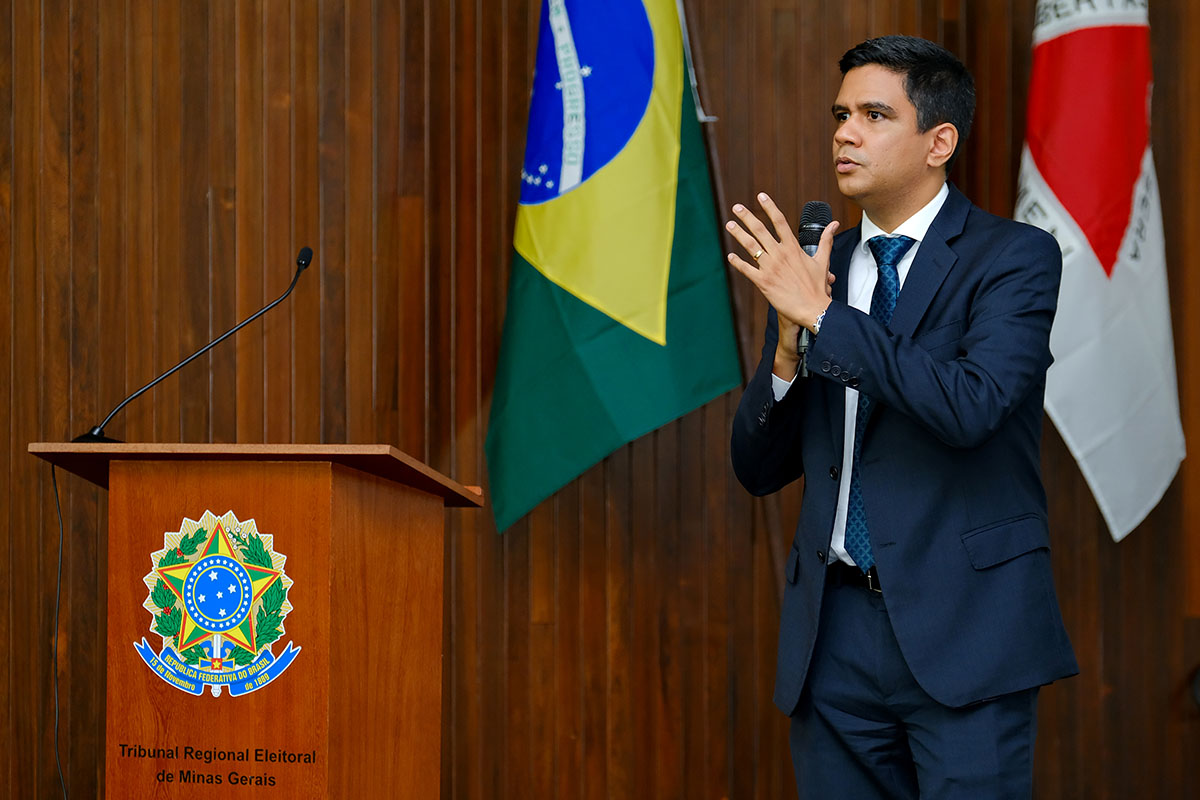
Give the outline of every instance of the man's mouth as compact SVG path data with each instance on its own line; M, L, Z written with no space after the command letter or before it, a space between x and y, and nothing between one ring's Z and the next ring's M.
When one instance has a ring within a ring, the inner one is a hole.
M843 175L847 173L853 172L854 169L863 165L845 156L837 156L834 161L834 169L838 170L838 175Z
M835 169L840 174L851 172L855 167L862 166L857 162L845 156L840 156L835 159Z

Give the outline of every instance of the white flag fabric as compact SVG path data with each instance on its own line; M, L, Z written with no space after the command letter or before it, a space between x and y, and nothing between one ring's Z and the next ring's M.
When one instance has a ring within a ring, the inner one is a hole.
M1050 344L1055 361L1047 376L1045 408L1078 463L1114 539L1119 541L1137 526L1161 499L1185 454L1179 408L1169 307L1160 199L1149 139L1151 71L1147 9L1105 10L1103 4L1038 3L1028 113L1015 218L1047 230L1056 237L1063 251L1063 282Z

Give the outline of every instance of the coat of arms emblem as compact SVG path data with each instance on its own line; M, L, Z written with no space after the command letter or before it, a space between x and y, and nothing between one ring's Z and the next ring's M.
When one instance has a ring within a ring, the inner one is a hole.
M198 521L185 518L179 531L164 533L164 548L151 554L152 570L143 578L149 593L143 605L153 618L151 630L162 638L162 650L156 653L145 638L134 645L142 660L165 682L192 695L201 695L207 685L213 697L220 696L226 686L233 697L250 693L270 683L288 668L300 650L290 642L276 657L271 645L284 635L284 621L292 609L288 596L293 581L284 573L285 556L273 550L273 536L260 534L253 519L241 523L231 510L219 518L207 509Z

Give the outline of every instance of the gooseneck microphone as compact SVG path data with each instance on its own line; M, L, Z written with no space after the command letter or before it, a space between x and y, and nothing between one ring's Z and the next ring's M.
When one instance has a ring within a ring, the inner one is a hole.
M810 201L805 204L797 232L797 239L804 252L810 256L815 256L823 231L832 221L832 211L828 203L821 201ZM804 377L808 376L807 361L807 351L810 344L810 331L806 328L802 328L798 336L797 351L800 357L800 375Z
M103 422L72 440L77 443L108 442L112 443L120 441L104 436L104 429L113 417L128 404L142 394L219 344L242 328L260 317L284 300L294 289L302 272L310 265L313 257L313 250L306 245L299 252L296 259L297 268L294 276L286 291L276 299L246 319L204 346L124 399L104 418Z

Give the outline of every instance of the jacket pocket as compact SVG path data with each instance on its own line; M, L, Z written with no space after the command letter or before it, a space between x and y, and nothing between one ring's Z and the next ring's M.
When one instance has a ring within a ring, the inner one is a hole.
M1035 513L1002 521L964 533L961 538L971 563L977 571L995 566L1037 549L1049 549L1049 537L1045 521Z
M938 327L914 337L915 343L935 358L942 359L951 359L957 356L963 331L962 321L955 321Z

